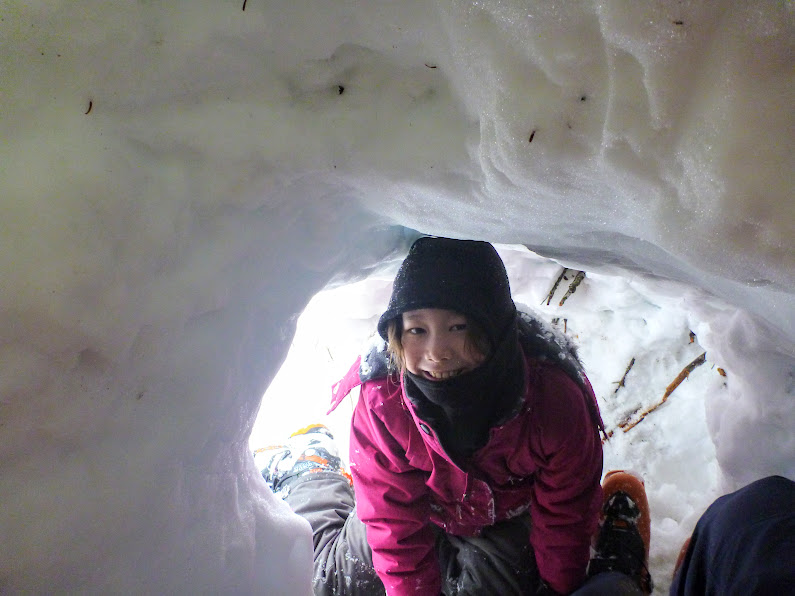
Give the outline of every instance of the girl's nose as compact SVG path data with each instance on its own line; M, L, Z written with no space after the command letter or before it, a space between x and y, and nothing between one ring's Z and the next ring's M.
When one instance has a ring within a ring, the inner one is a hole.
M434 361L440 361L449 360L451 357L450 343L444 339L437 336L432 336L429 342L427 352L429 360Z

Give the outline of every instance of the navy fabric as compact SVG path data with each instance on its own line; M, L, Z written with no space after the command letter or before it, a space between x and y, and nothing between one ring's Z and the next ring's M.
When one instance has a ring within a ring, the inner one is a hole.
M736 492L719 498L709 507L696 526L687 552L670 588L670 595L681 596L709 595L782 596L795 594L795 482L779 476L771 476L755 482Z

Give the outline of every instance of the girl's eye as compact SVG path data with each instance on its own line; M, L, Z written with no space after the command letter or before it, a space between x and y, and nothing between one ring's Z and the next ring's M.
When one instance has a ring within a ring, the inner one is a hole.
M407 329L404 331L408 334L414 335L418 335L424 333L425 329L418 327L414 327L412 328Z
M467 329L467 324L465 323L461 323L450 326L451 331L463 331Z

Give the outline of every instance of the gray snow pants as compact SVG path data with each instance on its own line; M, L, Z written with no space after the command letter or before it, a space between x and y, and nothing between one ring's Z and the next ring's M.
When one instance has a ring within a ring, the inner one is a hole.
M354 492L345 479L334 472L318 472L297 478L291 485L285 501L294 512L308 520L313 532L314 554L313 588L316 596L381 596L386 592L373 567L371 550L367 542L365 525L356 515ZM529 543L530 519L525 516L489 527L478 537L462 537L446 534L439 529L436 546L442 574L443 592L446 596L523 595L536 593L538 574L533 553Z

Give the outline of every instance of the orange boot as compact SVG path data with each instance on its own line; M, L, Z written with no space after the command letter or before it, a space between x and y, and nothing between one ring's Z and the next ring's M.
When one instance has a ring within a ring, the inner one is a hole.
M654 586L648 568L648 559L650 539L650 519L649 508L643 480L635 474L621 470L616 470L607 473L603 482L603 505L600 517L600 525L594 548L595 553L589 564L588 574L591 576L604 571L618 571L634 579L644 593L650 594Z

